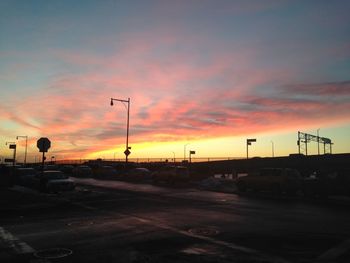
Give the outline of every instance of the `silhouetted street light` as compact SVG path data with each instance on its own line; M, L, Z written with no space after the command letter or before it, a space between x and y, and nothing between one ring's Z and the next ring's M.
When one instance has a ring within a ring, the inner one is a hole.
M25 138L26 140L25 150L24 165L26 165L27 155L27 148L28 140L28 136L17 136L16 139L18 140L20 138Z
M126 157L126 164L128 161L128 156L131 152L130 151L131 147L128 146L129 138L129 122L130 104L130 98L127 99L129 100L125 100L119 99L111 98L110 105L113 106L113 101L117 101L123 103L124 106L126 105L124 103L127 103L127 126L126 143L126 151L125 149L124 153Z

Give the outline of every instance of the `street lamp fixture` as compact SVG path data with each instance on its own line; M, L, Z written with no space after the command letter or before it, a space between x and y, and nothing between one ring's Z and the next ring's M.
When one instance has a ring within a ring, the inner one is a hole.
M27 150L28 140L28 136L17 136L16 139L17 140L20 138L25 138L26 139L25 152L24 161L24 165L26 165L27 155Z
M127 104L127 126L126 143L126 151L125 149L124 153L126 157L126 164L128 161L128 156L131 152L130 153L131 146L130 148L128 144L129 142L129 124L130 106L130 98L127 99L129 100L125 100L112 98L111 97L110 104L112 106L114 105L113 101L117 101L123 103L124 107L126 102Z

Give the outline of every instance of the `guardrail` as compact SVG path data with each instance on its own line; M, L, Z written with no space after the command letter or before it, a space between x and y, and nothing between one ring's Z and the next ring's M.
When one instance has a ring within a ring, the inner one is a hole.
M129 157L128 162L139 163L157 163L161 162L168 163L182 163L184 162L183 158L134 158L130 158ZM55 163L58 164L80 164L85 163L89 161L96 161L98 160L106 162L113 162L124 163L126 159L119 159L114 159L78 159L56 160ZM191 162L209 162L218 161L235 160L246 159L242 157L198 157L196 158L191 158ZM50 164L50 161L45 163ZM190 162L187 160L185 160L185 162Z

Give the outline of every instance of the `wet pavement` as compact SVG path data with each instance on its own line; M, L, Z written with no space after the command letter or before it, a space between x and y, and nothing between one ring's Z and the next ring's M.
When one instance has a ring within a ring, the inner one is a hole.
M79 186L76 191L57 194L44 194L18 187L10 189L1 189L0 230L0 262L267 262L350 262L350 212L349 205L318 202L313 203L302 200L278 199L256 196L239 196L235 194L204 191L191 188L171 188L142 184L136 184L114 181L100 181L92 179L77 179Z

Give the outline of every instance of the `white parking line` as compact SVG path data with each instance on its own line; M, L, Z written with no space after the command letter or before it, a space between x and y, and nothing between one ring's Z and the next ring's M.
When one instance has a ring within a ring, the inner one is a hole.
M0 227L0 243L4 245L4 247L8 249L15 254L19 254L34 253L35 251L32 247L27 244L16 237L6 230L4 228Z

